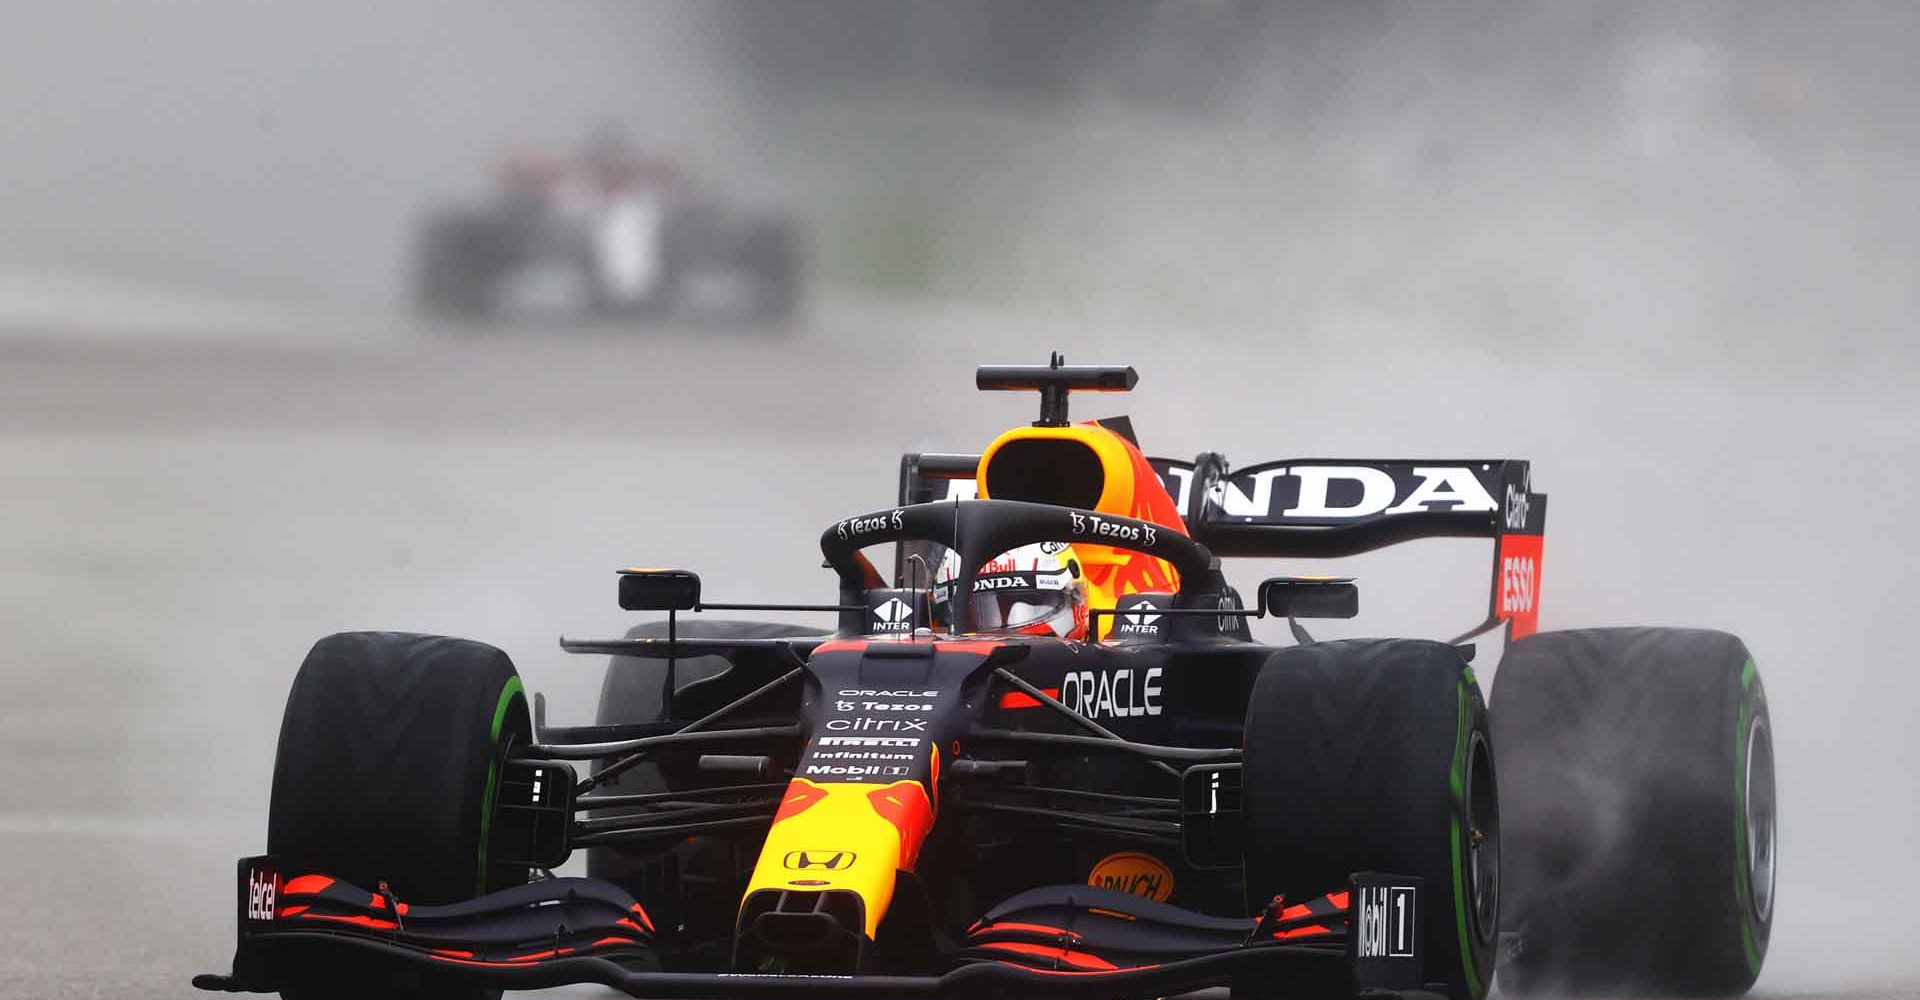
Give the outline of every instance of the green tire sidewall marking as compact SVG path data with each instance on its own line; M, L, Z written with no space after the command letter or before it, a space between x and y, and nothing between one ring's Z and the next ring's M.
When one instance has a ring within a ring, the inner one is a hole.
M1734 871L1735 893L1739 911L1739 927L1742 949L1750 973L1758 975L1762 962L1755 940L1757 919L1751 894L1748 832L1747 827L1747 777L1750 735L1760 697L1755 690L1757 668L1753 659L1747 658L1740 676L1740 704L1733 746L1734 774L1734 837L1736 850Z
M477 894L484 894L488 888L490 831L499 780L499 743L506 716L515 697L525 697L521 679L516 675L509 678L501 690L491 721L489 739L493 752L489 759L487 780L484 787L477 861Z
M524 695L524 688L521 679L516 675L509 678L503 687L490 723L490 739L497 744L513 697Z
M1451 842L1450 856L1456 933L1469 996L1482 997L1484 993L1473 946L1474 938L1468 927L1467 898L1463 877L1463 853L1459 825L1458 821L1449 823ZM1473 720L1470 687L1472 675L1468 669L1458 686L1458 719L1456 729L1456 742L1450 767L1449 782L1457 817L1464 814L1468 807L1465 801L1466 770L1468 759L1467 748Z

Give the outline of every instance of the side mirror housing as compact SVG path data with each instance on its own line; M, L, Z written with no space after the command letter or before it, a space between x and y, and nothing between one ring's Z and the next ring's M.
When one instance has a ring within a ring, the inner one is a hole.
M1278 617L1328 619L1346 619L1356 617L1359 608L1358 591L1351 578L1323 577L1277 577L1264 580L1259 587L1260 605L1266 614Z
M701 588L699 576L689 571L674 569L632 568L620 571L618 597L620 607L626 610L645 611L693 611L700 604Z

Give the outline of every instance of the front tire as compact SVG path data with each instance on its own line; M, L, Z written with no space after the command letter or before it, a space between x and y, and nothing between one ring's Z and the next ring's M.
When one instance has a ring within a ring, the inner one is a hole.
M440 213L426 219L418 235L413 264L413 289L416 305L426 313L473 323L490 318L497 306L496 296L500 279L512 267L511 237L508 230L491 216L457 213Z
M1472 671L1452 646L1423 640L1378 639L1315 643L1280 650L1265 663L1249 696L1244 753L1246 889L1249 907L1256 912L1277 892L1296 903L1347 887L1350 874L1368 870L1420 877L1424 885L1422 947L1426 982L1455 1000L1482 1000L1492 979L1499 899L1500 815L1486 708Z
M488 851L494 799L509 746L531 742L531 726L520 678L506 654L491 646L459 639L401 633L363 632L332 635L317 642L300 668L287 702L276 755L267 848L283 870L326 874L370 890L385 882L400 901L433 905L459 902L525 880L528 872L496 864ZM294 967L286 997L362 997L367 981L391 984L391 997L476 998L498 993L427 978L403 969L365 976L355 962L330 959L324 967Z
M1619 628L1542 633L1515 642L1504 655L1494 687L1494 729L1508 805L1509 901L1502 927L1516 938L1500 974L1503 990L1519 994L1735 995L1746 991L1759 975L1770 935L1776 868L1772 729L1758 672L1743 642L1723 632L1670 628Z

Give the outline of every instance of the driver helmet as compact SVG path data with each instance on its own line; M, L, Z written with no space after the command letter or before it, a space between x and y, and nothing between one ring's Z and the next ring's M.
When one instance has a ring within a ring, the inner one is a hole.
M971 603L975 631L1011 634L1051 635L1077 640L1086 638L1088 623L1088 603L1082 565L1067 542L1044 542L1009 550L982 566L975 578ZM937 627L949 628L958 620L954 612L954 592L961 571L957 553L948 550L935 576L933 596L933 619Z

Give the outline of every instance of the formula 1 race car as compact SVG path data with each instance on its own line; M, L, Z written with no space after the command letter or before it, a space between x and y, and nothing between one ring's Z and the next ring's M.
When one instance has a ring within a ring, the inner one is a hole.
M470 322L498 317L560 314L581 317L718 317L777 323L793 317L801 291L802 250L797 222L783 213L730 206L695 187L681 172L662 160L638 156L620 144L603 142L572 159L520 159L510 163L497 196L486 204L438 208L426 218L418 234L413 280L418 305L429 313Z
M634 567L618 574L620 607L666 614L616 640L560 640L568 652L611 656L596 726L552 727L502 651L470 640L397 633L340 633L316 643L292 684L276 757L266 854L240 860L236 874L239 940L231 974L197 976L200 988L317 997L468 997L581 982L661 998L912 997L1163 997L1224 985L1236 996L1483 998L1498 968L1507 992L1740 993L1756 978L1768 944L1775 870L1773 746L1760 678L1741 640L1720 632L1656 627L1536 632L1546 502L1522 461L1290 460L1233 470L1213 452L1189 462L1145 458L1125 418L1070 423L1070 391L1132 389L1132 368L1063 365L980 368L979 388L1039 391L1041 420L1006 432L978 455L905 455L897 505L830 523L819 540L838 595L824 605L714 603L694 572ZM1314 640L1302 622L1357 614L1357 586L1345 577L1266 578L1249 608L1221 571L1221 557L1337 557L1431 536L1490 538L1495 555L1488 617L1456 638ZM1476 637L1507 634L1489 712L1472 667ZM820 612L834 629L704 619L689 612ZM1293 644L1252 642L1249 618L1286 618ZM588 877L556 877L551 870L584 849Z

